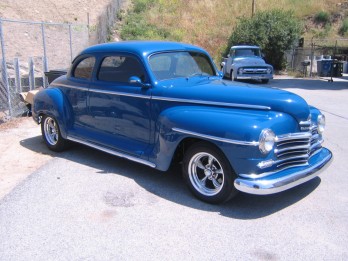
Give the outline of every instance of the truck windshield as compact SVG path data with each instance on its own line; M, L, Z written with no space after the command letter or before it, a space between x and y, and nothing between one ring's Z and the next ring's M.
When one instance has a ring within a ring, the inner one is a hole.
M261 56L260 54L260 50L258 49L253 48L249 48L247 49L239 49L235 50L235 56Z
M150 56L149 61L151 69L158 80L163 80L183 77L206 76L216 76L215 68L212 64L210 60L205 54L197 52L189 52L179 51L177 52L168 52L155 54Z

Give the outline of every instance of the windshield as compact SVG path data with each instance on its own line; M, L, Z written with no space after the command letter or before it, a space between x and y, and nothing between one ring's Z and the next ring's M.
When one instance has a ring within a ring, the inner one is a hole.
M151 69L158 80L164 80L168 79L184 77L203 76L216 76L216 73L213 65L212 65L210 60L205 54L196 52L187 52L181 51L179 52L172 52L160 53L150 56L149 61Z
M236 49L235 52L235 54L233 55L238 56L261 56L260 54L260 50L255 48L250 48L246 49Z

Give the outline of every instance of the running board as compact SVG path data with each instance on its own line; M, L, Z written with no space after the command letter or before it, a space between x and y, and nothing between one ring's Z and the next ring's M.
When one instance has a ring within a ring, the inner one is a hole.
M138 163L146 165L150 167L155 168L156 166L157 165L153 163L142 159L125 154L118 152L90 142L82 140L79 139L74 137L68 136L67 139L71 141L85 145L96 149L107 153L112 155L127 159Z

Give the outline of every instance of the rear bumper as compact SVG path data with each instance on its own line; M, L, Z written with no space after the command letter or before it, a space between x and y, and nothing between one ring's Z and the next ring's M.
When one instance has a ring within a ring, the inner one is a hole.
M322 148L317 154L310 158L308 166L300 167L296 167L288 169L273 173L270 175L265 177L252 179L244 178L239 177L235 180L234 185L239 191L245 192L250 194L263 195L272 194L287 190L291 188L301 184L312 179L317 176L329 166L333 158L332 154L327 148Z

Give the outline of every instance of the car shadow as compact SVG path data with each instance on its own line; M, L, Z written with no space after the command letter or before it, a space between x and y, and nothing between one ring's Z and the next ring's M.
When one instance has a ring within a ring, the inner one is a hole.
M107 154L79 144L74 144L69 150L59 153L50 152L46 153L45 145L40 135L20 141L21 145L26 148L39 153L49 154L56 158L60 158L88 166L92 169L97 169L96 175L120 175L134 180L140 186L150 193L159 197L184 206L205 211L215 212L226 217L245 220L256 219L271 215L304 199L318 187L321 181L319 177L287 191L280 193L271 195L263 196L250 195L245 193L240 193L233 199L225 203L218 205L213 205L202 202L194 197L184 183L181 173L181 167L177 165L172 167L166 172L162 172L140 164L135 163L131 161Z

